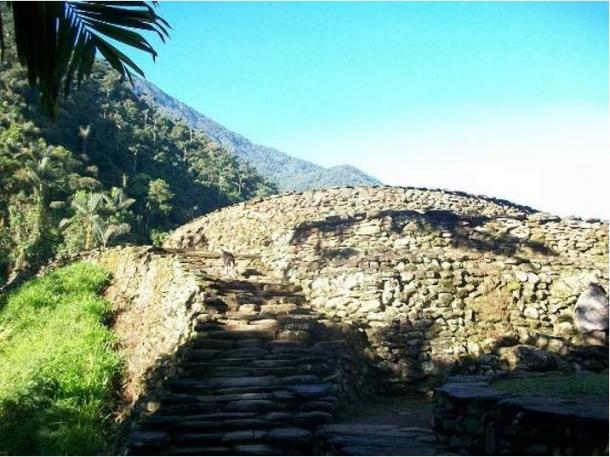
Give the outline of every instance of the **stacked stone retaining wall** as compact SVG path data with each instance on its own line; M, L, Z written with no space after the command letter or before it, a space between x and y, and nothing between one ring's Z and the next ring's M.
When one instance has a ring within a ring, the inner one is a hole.
M176 230L167 240L168 247L222 249L253 255L278 275L302 287L312 308L344 323L363 325L368 335L371 355L400 379L423 387L457 368L485 373L517 369L599 370L608 365L603 357L584 361L573 354L575 348L588 344L574 325L574 304L590 283L608 286L608 223L603 221L561 218L501 200L455 192L395 187L321 189L244 203L212 213ZM603 336L593 343L608 345Z

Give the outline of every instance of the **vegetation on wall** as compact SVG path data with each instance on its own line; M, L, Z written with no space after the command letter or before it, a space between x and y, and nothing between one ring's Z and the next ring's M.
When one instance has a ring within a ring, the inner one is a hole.
M251 167L239 163L234 156L202 134L191 129L184 123L173 121L161 115L155 107L136 97L127 84L103 62L95 62L91 77L60 106L57 120L52 121L39 110L38 96L28 85L26 72L17 63L14 50L8 46L4 63L0 63L0 195L0 279L37 265L53 256L74 253L80 250L127 242L140 243L159 242L169 230L209 211L256 196L265 196L277 190Z
M116 402L122 364L118 353L114 351L115 339L111 330L105 325L110 312L110 304L98 295L107 281L107 275L100 267L81 262L54 271L40 278L28 282L8 297L4 296L0 305L0 454L16 455L65 454L90 455L105 450L112 441L112 407Z

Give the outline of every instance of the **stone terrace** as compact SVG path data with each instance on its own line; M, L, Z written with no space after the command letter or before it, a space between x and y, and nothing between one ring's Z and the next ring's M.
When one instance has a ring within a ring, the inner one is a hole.
M572 371L584 369L597 370L607 367L607 342L604 331L582 334L574 317L578 299L591 283L608 287L608 223L603 221L560 218L501 200L455 192L395 187L363 187L308 191L244 203L212 213L176 230L165 243L168 247L217 251L221 248L256 257L269 272L301 288L310 308L326 317L363 328L367 335L370 355L381 368L390 370L399 384L426 391L451 371L494 373L515 369ZM594 344L592 352L583 355L582 349Z

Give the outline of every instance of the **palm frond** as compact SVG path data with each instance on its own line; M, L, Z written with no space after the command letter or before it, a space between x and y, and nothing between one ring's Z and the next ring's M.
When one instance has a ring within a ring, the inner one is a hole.
M62 1L58 2L10 2L13 14L17 55L20 61L27 69L29 84L40 88L42 107L53 116L57 113L57 103L62 87L67 96L75 79L79 85L90 74L98 51L119 74L131 80L133 72L144 76L143 72L133 60L111 44L111 40L145 52L156 59L157 53L148 41L136 30L153 32L164 41L168 36L169 24L155 13L154 9L145 2L119 2ZM0 17L0 37L2 37L1 22ZM0 46L4 47L2 39Z

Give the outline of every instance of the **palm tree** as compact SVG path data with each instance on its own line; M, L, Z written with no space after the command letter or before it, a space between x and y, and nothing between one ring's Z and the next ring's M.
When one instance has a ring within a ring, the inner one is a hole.
M88 125L85 127L79 126L79 131L78 136L81 138L82 142L82 157L86 156L86 152L87 142L89 137L91 133L91 127L92 126Z
M45 203L49 188L53 185L54 179L58 171L58 164L54 156L54 146L41 147L37 144L35 147L29 148L16 157L24 157L23 165L23 169L25 180L30 184L34 195L40 204Z
M91 193L77 192L71 202L71 206L75 211L74 215L68 219L63 219L58 226L62 229L70 225L77 224L83 227L85 235L84 238L84 249L88 250L94 247L95 235L104 229L100 226L104 223L100 214L99 214L103 207L104 197L103 193Z
M61 172L61 165L55 153L55 147L51 146L44 147L42 144L36 143L19 154L18 153L17 158L22 158L22 162L21 179L29 185L35 200L38 214L38 222L41 232L41 240L47 239L48 235L49 222L48 203L50 191L57 186L56 178Z
M106 249L108 243L112 238L126 234L130 232L131 226L127 223L108 223L105 221L100 221L96 226L97 233L101 243L103 249Z
M106 204L108 208L111 212L115 214L125 210L135 203L135 199L129 198L123 189L115 187L112 187L110 193L104 195Z
M110 43L108 38L148 53L155 59L158 55L150 44L136 29L156 33L163 42L168 35L169 24L155 13L154 9L146 2L118 2L70 1L26 2L8 1L8 5L12 10L14 29L14 38L18 59L27 69L29 84L40 88L42 107L52 116L57 115L57 102L62 86L66 96L75 78L79 85L90 74L98 51L122 77L132 78L131 71L143 76L143 71L126 55ZM0 13L0 58L4 59L5 49L3 23Z

